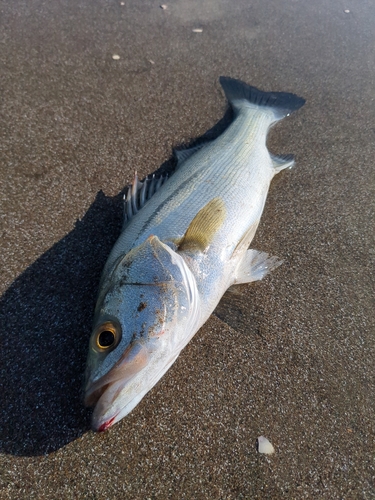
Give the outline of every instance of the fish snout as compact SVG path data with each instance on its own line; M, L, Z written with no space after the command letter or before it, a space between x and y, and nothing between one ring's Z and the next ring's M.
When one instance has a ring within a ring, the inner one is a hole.
M114 401L119 393L148 363L150 352L146 344L136 341L127 348L119 360L109 372L93 382L92 377L88 377L88 380L86 384L84 402L85 406L93 406L101 402L101 406L105 405L110 406Z

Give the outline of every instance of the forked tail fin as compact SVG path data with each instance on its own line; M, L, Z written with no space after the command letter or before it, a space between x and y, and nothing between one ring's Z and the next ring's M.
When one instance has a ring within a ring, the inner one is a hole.
M238 80L222 76L219 80L224 90L226 97L236 112L238 112L243 108L257 106L271 109L274 113L276 122L281 119L302 107L306 103L304 99L292 93L278 92L265 92L258 89Z

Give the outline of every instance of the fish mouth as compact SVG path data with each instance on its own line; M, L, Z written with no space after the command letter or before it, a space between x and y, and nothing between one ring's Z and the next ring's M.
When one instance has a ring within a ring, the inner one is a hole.
M102 424L101 424L97 430L98 432L102 432L106 431L109 427L111 427L114 422L116 415L115 416L111 418Z
M118 405L121 403L117 399L119 395L136 375L148 364L150 353L145 344L137 342L128 347L120 359L109 372L94 382L89 380L86 387L84 402L86 406L95 406L92 424L93 430L101 432L106 430L119 420L118 415L126 404Z

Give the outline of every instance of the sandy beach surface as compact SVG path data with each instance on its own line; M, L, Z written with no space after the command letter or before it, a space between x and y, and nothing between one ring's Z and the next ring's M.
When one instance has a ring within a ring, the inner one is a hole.
M371 0L173 0L163 8L154 0L13 0L0 5L1 114L0 141L1 262L0 499L375 499L375 305L374 301L375 137L375 13ZM219 75L235 77L264 90L289 91L305 97L307 105L271 130L268 147L274 154L294 153L296 168L280 173L272 183L262 221L252 246L284 259L284 264L262 282L239 286L237 294L227 293L214 314L184 350L176 363L129 416L104 434L90 431L90 411L82 406L82 384L94 305L101 270L121 228L123 191L137 169L141 178L159 169L173 169L172 148L189 143L217 124L228 107L218 81ZM256 438L265 435L276 449L272 456L257 453Z

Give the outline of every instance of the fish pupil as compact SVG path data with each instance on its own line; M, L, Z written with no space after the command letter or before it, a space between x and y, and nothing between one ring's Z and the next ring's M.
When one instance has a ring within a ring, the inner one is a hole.
M99 346L104 348L109 347L113 344L115 340L115 336L113 332L109 330L103 330L99 335L98 342Z

